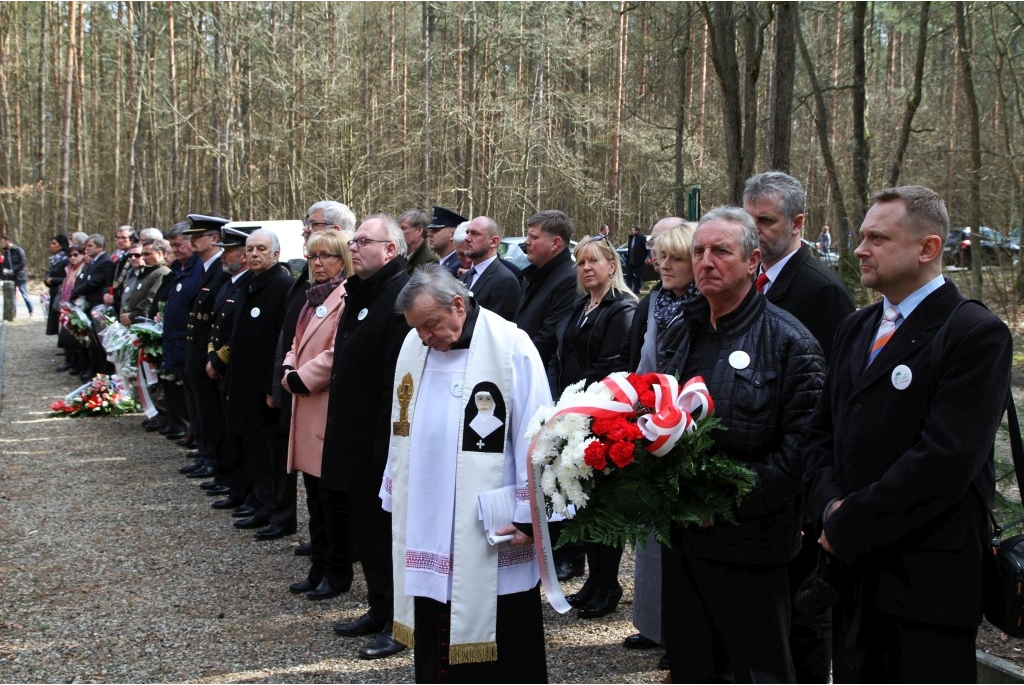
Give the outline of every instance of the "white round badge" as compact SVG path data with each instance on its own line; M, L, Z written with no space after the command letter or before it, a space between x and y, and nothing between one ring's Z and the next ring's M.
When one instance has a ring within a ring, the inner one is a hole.
M250 314L252 318L258 318L260 315L261 311L259 307L253 307L251 310Z
M180 283L178 283L176 287L176 291L179 292L181 292L182 288L182 284Z
M455 397L462 397L463 391L463 383L460 381L456 381L451 384L451 394Z
M893 369L891 376L892 386L898 390L904 390L911 385L912 377L912 370L907 366L901 364Z
M327 308L323 305L316 307L315 314L318 318L324 318L327 314Z
M361 321L365 319L368 314L368 308L364 308L358 312L357 319Z
M735 369L739 370L747 368L750 363L750 358L749 354L741 350L737 350L730 354L728 360L730 365Z
M138 283L137 286L137 290L141 290L142 286L142 283Z

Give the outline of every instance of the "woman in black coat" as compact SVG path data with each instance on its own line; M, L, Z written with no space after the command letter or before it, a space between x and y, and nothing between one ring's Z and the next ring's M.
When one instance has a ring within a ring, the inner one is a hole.
M583 294L576 303L567 321L559 348L559 394L572 384L584 379L587 385L600 380L613 372L629 370L629 332L638 298L625 286L618 256L604 235L580 243L575 250L578 291ZM622 595L622 588L618 581L618 571L623 549L586 541L584 545L590 574L580 591L568 598L580 618L599 618L614 611Z
M44 282L49 292L49 304L46 331L46 335L57 335L59 326L59 304L61 288L63 282L68 261L67 249L69 244L67 236L63 234L57 234L51 238L50 246L50 253L47 270Z

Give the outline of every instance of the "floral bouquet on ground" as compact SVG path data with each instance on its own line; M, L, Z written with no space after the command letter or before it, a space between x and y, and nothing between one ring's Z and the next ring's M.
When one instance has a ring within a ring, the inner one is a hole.
M117 415L136 412L139 406L127 391L123 380L118 375L110 376L98 374L93 379L64 398L50 405L52 415L77 417L92 416Z
M562 541L585 540L617 546L633 543L642 546L651 532L662 545L671 546L670 533L674 526L703 525L716 520L735 521L735 508L755 484L754 472L746 465L717 453L710 432L722 426L712 416L714 403L701 377L694 377L680 388L676 378L660 374L615 373L585 389L582 381L567 388L555 407L544 407L535 414L527 432L532 462L541 468L540 482L546 501L547 513L565 516L561 537Z

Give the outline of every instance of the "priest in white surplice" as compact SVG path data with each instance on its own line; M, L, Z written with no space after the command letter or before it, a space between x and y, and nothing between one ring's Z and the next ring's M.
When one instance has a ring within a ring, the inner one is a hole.
M525 429L537 408L551 401L543 365L529 337L516 326L473 302L464 286L438 265L425 265L416 270L395 303L413 329L405 340L396 368L390 452L380 495L385 509L392 512L395 603L394 634L398 641L415 647L416 682L546 682L546 667L538 566L531 537ZM516 486L514 524L497 532L515 535L510 541L490 546L479 515L478 494L508 486Z

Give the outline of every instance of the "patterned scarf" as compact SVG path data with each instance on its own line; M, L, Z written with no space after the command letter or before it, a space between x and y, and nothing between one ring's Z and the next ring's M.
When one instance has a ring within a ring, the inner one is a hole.
M695 283L691 283L680 297L676 297L672 291L665 288L659 290L657 298L654 303L654 317L659 335L663 332L671 322L679 315L684 303L700 295Z
M345 282L346 276L342 271L336 276L325 283L314 283L310 285L307 291L307 302L311 308L315 308L321 305L338 286Z

